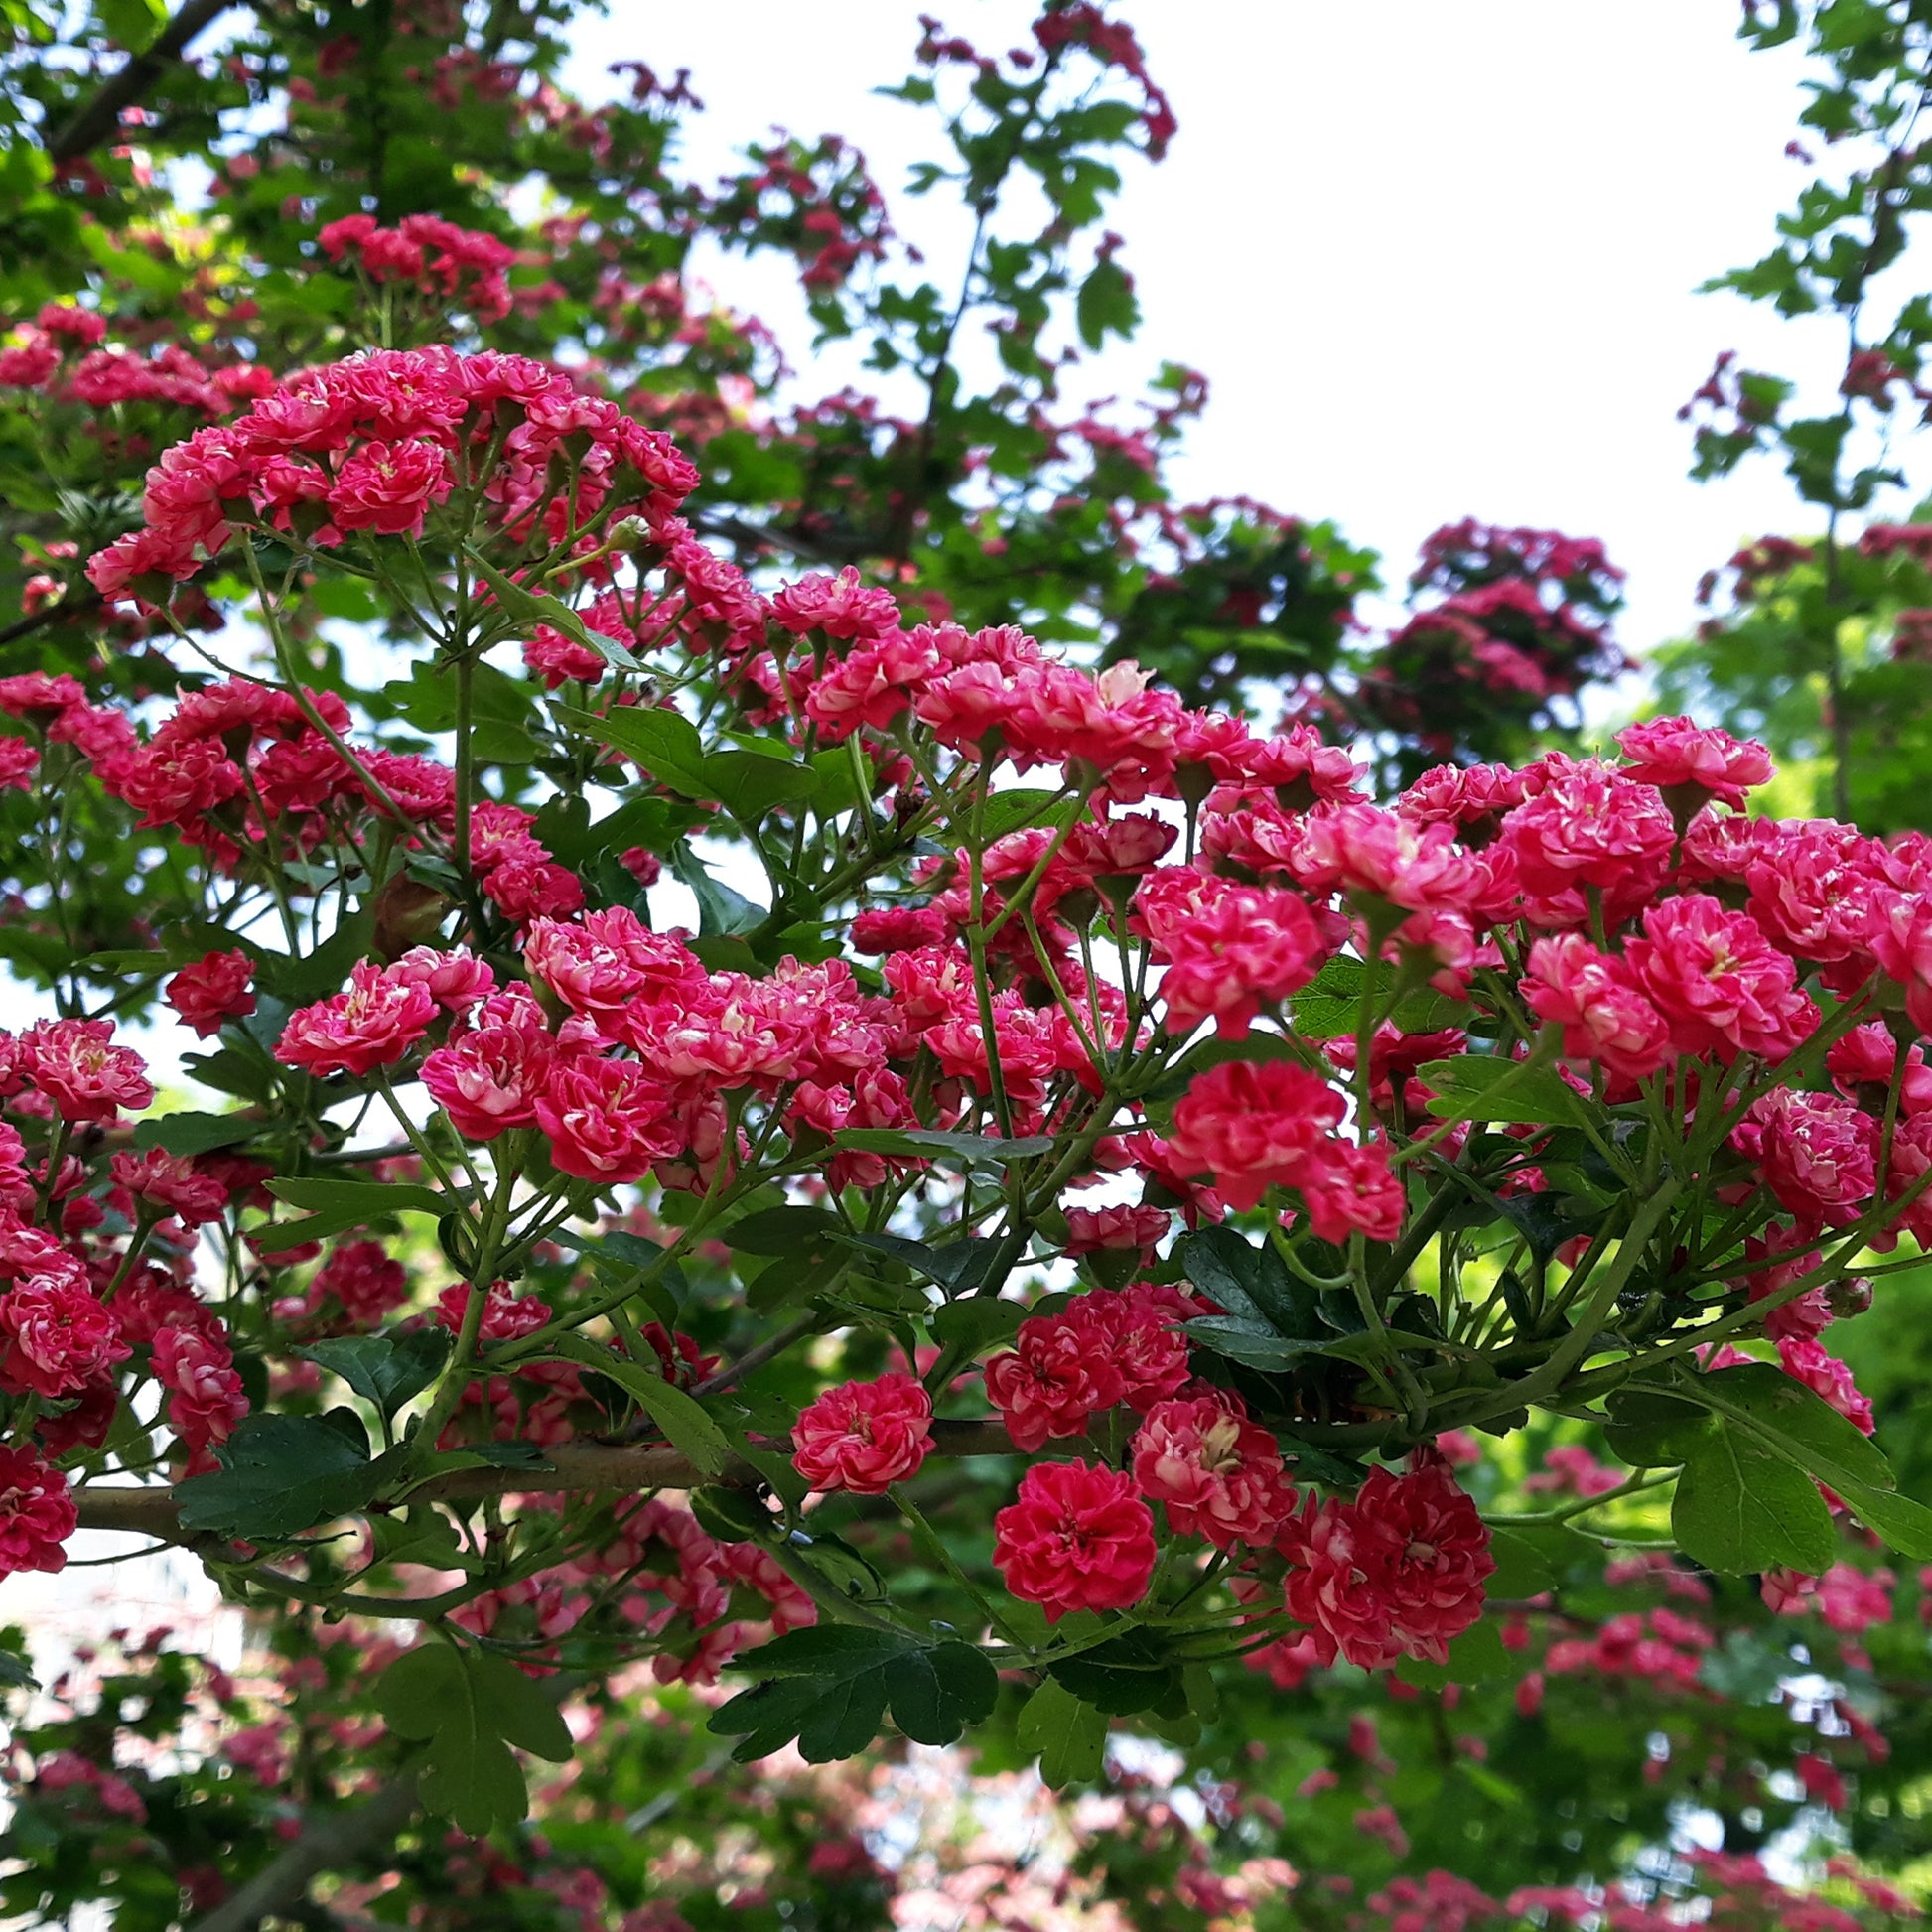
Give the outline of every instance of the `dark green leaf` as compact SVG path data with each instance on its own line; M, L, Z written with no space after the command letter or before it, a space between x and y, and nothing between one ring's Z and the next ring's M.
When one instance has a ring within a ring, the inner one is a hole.
M732 1250L757 1256L823 1258L845 1233L845 1224L827 1210L801 1205L783 1205L753 1211L726 1227L718 1237Z
M665 1381L652 1367L647 1367L570 1333L555 1339L551 1344L557 1354L617 1381L637 1403L670 1443L707 1474L721 1474L731 1459L732 1444L722 1428L691 1395Z
M843 1129L831 1136L836 1146L897 1158L952 1159L969 1164L987 1162L999 1164L1034 1158L1053 1150L1055 1143L1050 1136L1003 1137L913 1129Z
M1518 1124L1582 1125L1593 1119L1588 1104L1550 1065L1534 1066L1490 1055L1468 1055L1423 1064L1418 1076L1433 1091L1428 1110L1439 1117Z
M380 1334L326 1339L295 1351L343 1378L359 1395L374 1404L381 1414L388 1418L434 1382L450 1355L453 1336L441 1327L423 1327L389 1336Z
M180 1112L138 1122L134 1130L134 1146L141 1150L157 1148L178 1156L192 1156L241 1144L264 1130L262 1120L234 1114L216 1114L201 1112Z
M1680 1548L1695 1561L1723 1573L1758 1572L1781 1565L1816 1576L1830 1566L1838 1540L1831 1513L1812 1478L1739 1429L1721 1425L1700 1442L1678 1479L1672 1514L1673 1531Z
M183 1527L256 1540L286 1537L348 1512L371 1500L382 1479L382 1468L329 1420L270 1412L245 1416L228 1442L215 1449L220 1471L183 1481L177 1490Z

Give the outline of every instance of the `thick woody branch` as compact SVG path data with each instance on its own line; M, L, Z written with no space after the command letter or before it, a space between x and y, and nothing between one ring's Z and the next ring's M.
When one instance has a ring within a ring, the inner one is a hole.
M47 152L57 164L66 164L85 155L117 132L123 110L140 102L166 69L182 57L193 40L237 0L188 0L151 44L126 62L47 144Z
M746 1487L763 1480L750 1464L736 1462L721 1477L711 1476L669 1447L564 1443L543 1449L548 1468L472 1468L435 1477L412 1492L408 1500L469 1500L513 1494L574 1492L627 1494L663 1489L687 1489L718 1481ZM81 1528L133 1532L185 1545L198 1541L197 1533L180 1526L178 1492L171 1486L90 1485L74 1491ZM1000 1422L934 1421L934 1454L959 1457L1013 1453L1015 1448Z

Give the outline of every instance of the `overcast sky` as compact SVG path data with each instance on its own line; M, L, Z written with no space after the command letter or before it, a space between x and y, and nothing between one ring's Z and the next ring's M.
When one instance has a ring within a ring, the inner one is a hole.
M1069 399L1133 390L1162 359L1185 361L1209 375L1213 399L1178 475L1189 494L1248 492L1310 517L1331 516L1403 574L1427 531L1463 514L1601 536L1631 577L1622 639L1635 650L1688 626L1696 578L1745 536L1802 520L1773 462L1712 486L1687 481L1688 433L1674 412L1726 346L1758 365L1833 379L1837 339L1694 289L1703 278L1761 255L1807 171L1782 153L1801 103L1794 54L1748 54L1734 38L1735 0L1631 0L1612 10L1575 0L1145 0L1127 7L1181 128L1166 162L1133 170L1115 215L1147 319L1136 346L1073 378ZM838 0L833 8L745 0L658 11L615 0L610 18L584 23L572 85L601 94L611 60L689 67L708 111L694 120L686 161L702 180L725 169L733 147L778 123L804 135L837 130L866 149L902 230L956 243L959 233L898 193L930 123L870 90L902 75L917 34L918 0ZM785 276L711 260L702 270L721 295L806 342ZM997 49L1020 41L1034 9L1005 0L925 0L951 27Z

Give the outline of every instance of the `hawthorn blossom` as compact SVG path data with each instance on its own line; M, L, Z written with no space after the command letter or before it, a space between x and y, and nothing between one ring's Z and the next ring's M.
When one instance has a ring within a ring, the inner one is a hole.
M843 1489L859 1494L882 1494L894 1483L915 1474L932 1447L930 1397L919 1382L904 1374L887 1374L869 1382L853 1380L823 1394L801 1412L793 1431L793 1465L815 1490Z
M1249 1421L1238 1397L1218 1391L1208 1396L1168 1400L1151 1409L1133 1443L1133 1473L1143 1496L1164 1503L1171 1526L1180 1535L1200 1535L1224 1550L1238 1543L1265 1549L1299 1500L1283 1461L1279 1444L1268 1431Z
M995 1514L994 1561L1014 1596L1044 1606L1049 1624L1074 1610L1128 1609L1141 1600L1151 1580L1157 1557L1151 1510L1136 1492L1132 1475L1078 1461L1035 1463L1022 1478L1018 1499Z

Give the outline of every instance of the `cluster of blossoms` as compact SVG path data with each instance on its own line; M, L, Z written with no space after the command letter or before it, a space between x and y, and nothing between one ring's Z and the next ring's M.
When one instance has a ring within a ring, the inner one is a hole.
M53 401L102 413L122 405L149 403L210 419L221 419L274 387L274 375L259 363L238 360L211 367L178 343L163 343L148 355L105 342L110 329L103 315L72 303L51 302L31 322L14 326L8 345L0 346L0 390L36 391Z
M652 1673L659 1683L711 1684L739 1652L772 1636L816 1623L818 1607L769 1554L746 1543L719 1543L706 1535L690 1511L653 1498L625 1511L612 1540L582 1558L546 1570L541 1576L479 1595L458 1609L455 1620L481 1636L552 1645L576 1627L599 1597L619 1588L618 1615L652 1651Z
M115 1040L108 1021L53 1020L0 1037L0 1391L13 1421L0 1486L0 1572L62 1569L78 1514L61 1463L97 1452L124 1416L127 1400L142 1380L154 1384L180 1469L190 1474L214 1467L213 1452L248 1410L227 1327L192 1286L192 1256L202 1226L225 1219L233 1197L250 1195L266 1171L228 1156L189 1157L111 1147L123 1115L148 1108L155 1096L140 1055ZM23 1130L42 1144L43 1158L31 1162Z
M332 263L351 259L374 284L400 283L422 288L432 297L439 312L454 300L479 326L502 320L513 308L507 273L516 260L515 250L495 237L463 228L437 216L419 213L405 216L395 228L382 228L371 215L352 215L323 226L316 241Z
M427 349L377 352L291 376L231 423L208 427L168 451L148 476L143 497L144 526L92 559L87 575L104 597L158 602L224 548L239 528L276 532L316 549L334 548L359 531L381 536L421 535L427 517L458 489L478 492L490 529L547 546L580 538L594 525L634 518L674 542L683 530L668 528L699 476L669 438L579 389L561 371L526 358ZM553 455L567 465L571 484L559 488L552 478Z
M443 639L454 661L520 652L523 737L657 815L644 847L592 860L489 778L490 760L391 750L337 693L238 677L186 689L144 735L69 679L7 680L0 708L25 725L15 783L67 745L147 832L170 833L235 905L279 867L277 908L364 875L372 941L333 991L291 1002L253 939L180 962L163 996L194 1034L244 1047L337 1159L449 1192L444 1251L483 1257L430 1309L378 1241L289 1249L290 1229L235 1231L307 1278L268 1283L264 1352L431 1321L468 1351L430 1399L432 1452L497 1438L552 1449L611 1424L599 1347L703 1405L734 1380L687 1335L585 1298L583 1276L524 1282L588 1221L630 1233L643 1188L678 1195L731 1266L737 1217L771 1205L875 1256L959 1209L964 1247L911 1248L929 1279L1000 1294L946 1262L1063 1258L1078 1284L947 1370L843 1381L785 1415L783 1449L810 1489L886 1496L935 1453L938 1405L985 1398L1017 1451L1081 1450L1034 1463L995 1525L994 1560L1013 1593L1061 1616L1143 1603L1166 1546L1208 1545L1277 1681L1334 1663L1437 1662L1481 1612L1492 1565L1482 1520L1432 1443L1485 1315L1407 1292L1408 1240L1452 1181L1517 1212L1577 1166L1547 1135L1609 1108L1661 1144L1728 1106L1708 1180L1732 1232L1708 1289L1760 1324L1784 1372L1868 1431L1870 1409L1818 1336L1859 1298L1821 1259L1846 1232L1932 1234L1932 1085L1910 1036L1932 1025L1931 843L1746 818L1739 807L1771 773L1762 749L1671 719L1630 727L1612 758L1430 770L1384 807L1350 756L1299 721L1272 733L1184 703L1131 663L1083 671L1019 629L918 621L852 568L757 592L678 517L699 476L672 443L547 364L436 350L378 352L303 373L169 452L148 476L144 526L88 566L103 597L153 608L234 545L273 535L319 573L459 558L474 634ZM188 1228L225 1213L261 1174L116 1153L133 1238L178 1258L171 1289L149 1256L87 1263L92 1328L24 1266L0 1308L7 1392L55 1405L121 1374L152 1374L191 1474L207 1469L246 1407L230 1338L185 1287ZM545 1653L616 1589L630 1637L680 1674L711 1676L755 1630L804 1622L810 1599L774 1561L654 1503L614 1552L577 1550L465 1601L469 1626ZM1446 535L1441 563L1493 618L1533 581L1539 623L1609 590L1602 558L1525 532ZM772 909L678 929L651 897L661 858L704 871L684 828L729 821L767 863ZM1255 1313L1169 1237L1249 1215L1304 1326L1263 1335L1264 1373L1218 1341ZM508 264L458 234L350 220L323 240L369 275L479 287ZM1357 1494L1318 1492L1282 1440L1341 1422L1350 1451L1399 1415ZM332 1115L388 1106L412 1150L359 1158ZM1535 1076L1557 1107L1483 1115L1466 1091ZM1549 1269L1601 1267L1621 1224L1554 1245ZM946 1148L1008 1165L1001 1190L957 1185ZM63 1121L107 1120L60 1091L61 1067L34 1076ZM272 1391L307 1401L321 1372L283 1359ZM1051 778L1014 818L1005 777ZM1587 1500L1606 1471L1552 1464ZM1809 1044L1825 1070L1806 1085L1786 1065ZM560 1506L526 1497L532 1544Z

